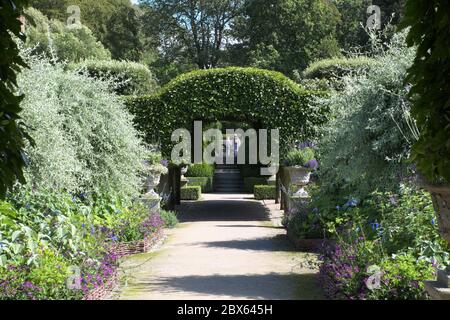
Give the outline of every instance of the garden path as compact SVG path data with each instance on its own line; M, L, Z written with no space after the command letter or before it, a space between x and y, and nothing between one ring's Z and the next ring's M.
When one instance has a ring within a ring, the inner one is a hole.
M232 194L203 195L202 201L183 203L179 217L181 223L174 229L169 230L166 242L156 252L132 256L126 259L122 265L126 282L115 296L120 299L184 299L188 300L199 299L318 299L322 296L317 284L317 272L311 268L310 261L316 259L315 255L295 251L287 239L284 229L280 227L279 212L273 202L252 201L252 195Z

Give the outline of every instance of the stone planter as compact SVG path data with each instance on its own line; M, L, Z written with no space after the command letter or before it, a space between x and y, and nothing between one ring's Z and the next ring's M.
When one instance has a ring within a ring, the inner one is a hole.
M160 203L160 199L159 195L155 191L155 189L158 185L160 181L160 174L154 174L156 175L151 175L147 177L146 184L147 192L142 196L142 200L144 203L151 211L159 209Z
M450 184L434 184L430 183L423 178L421 180L422 186L430 192L438 221L439 229L440 233L445 240L450 243ZM450 266L445 270L437 270L437 281L425 281L425 288L432 299L437 300L450 300Z
M292 186L299 187L299 189L293 193L293 197L303 198L307 198L308 194L304 188L310 181L311 169L300 166L292 166L290 167L285 167L286 173L288 176L289 184Z
M440 233L445 240L450 243L450 185L443 185L431 184L427 182L423 182L422 185L430 192L432 199L434 208L437 216Z

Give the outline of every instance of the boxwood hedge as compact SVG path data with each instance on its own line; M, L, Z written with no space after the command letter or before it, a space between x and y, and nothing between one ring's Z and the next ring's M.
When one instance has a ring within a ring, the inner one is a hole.
M186 186L181 188L181 199L184 200L199 200L201 196L201 187L199 186Z
M245 177L244 180L244 191L248 193L253 193L255 185L266 185L268 184L267 179L267 177Z
M214 166L210 164L204 163L200 164L194 164L189 166L186 174L184 175L187 177L212 177L214 174Z
M254 198L257 200L266 200L275 199L276 195L276 187L273 185L255 185L254 188Z
M294 140L305 138L314 138L317 133L317 126L327 122L328 107L315 102L315 96L324 93L306 90L280 73L276 72L252 68L241 68L231 67L225 68L195 71L181 75L170 82L154 95L127 98L127 104L130 110L135 116L136 123L140 130L146 133L147 142L161 142L164 156L169 156L172 148L171 135L174 130L180 128L190 129L194 120L215 121L229 119L236 121L250 123L256 127L270 129L278 128L280 133L280 151L282 155Z
M209 193L213 191L213 177L187 177L188 182L188 186L200 186L203 193Z

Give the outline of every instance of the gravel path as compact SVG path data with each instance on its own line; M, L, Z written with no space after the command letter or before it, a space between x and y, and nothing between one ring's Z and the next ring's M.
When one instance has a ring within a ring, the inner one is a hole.
M319 299L323 296L318 288L316 271L309 268L309 262L317 257L311 254L295 252L285 236L285 230L274 225L279 223L274 214L274 204L265 206L262 202L252 200L249 195L215 195L204 195L202 201L183 204L179 217L182 222L177 228L168 231L168 239L156 252L128 257L123 264L126 282L120 291L118 298L123 299L303 299Z

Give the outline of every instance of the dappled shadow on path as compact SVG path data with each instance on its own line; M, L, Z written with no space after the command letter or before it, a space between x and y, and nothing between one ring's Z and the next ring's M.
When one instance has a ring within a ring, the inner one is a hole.
M211 200L192 202L188 204L184 204L182 210L179 212L178 217L181 222L208 221L269 221L270 211L261 203L257 201L226 199L228 200Z
M253 224L255 225L245 224L217 224L216 227L225 228L259 228L278 229L286 229L282 226L266 225L259 225Z
M217 274L208 276L202 276L160 277L154 280L142 281L137 284L134 284L132 290L140 292L151 292L153 287L155 286L164 293L170 295L171 293L186 292L202 295L212 295L217 297L224 296L253 299L322 299L323 297L318 285L317 274L284 274L271 273L267 274L231 275L221 275ZM191 297L195 298L195 294Z
M241 239L221 241L212 241L195 243L194 245L209 247L242 250L248 250L267 251L274 252L281 251L292 252L296 250L292 244L288 240L286 235L278 235L273 237L266 237L250 239Z

